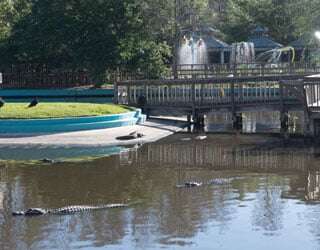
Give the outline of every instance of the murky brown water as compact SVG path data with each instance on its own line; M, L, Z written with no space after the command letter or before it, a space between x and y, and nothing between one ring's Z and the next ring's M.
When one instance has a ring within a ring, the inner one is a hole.
M253 136L210 135L208 140L201 141L180 139L191 135L177 134L162 141L144 146L136 150L124 151L120 154L89 161L49 164L26 165L19 163L0 166L0 249L300 249L320 249L320 171L320 160L317 147L303 145L303 141L299 140L291 142L291 147L277 138ZM62 216L54 215L28 218L11 216L11 211L33 207L53 208L67 205L82 204L94 204L123 202L128 199L142 202L127 209L117 209ZM189 180L195 180L204 182L222 177L227 181L218 185L207 185L197 188L176 188L176 185Z

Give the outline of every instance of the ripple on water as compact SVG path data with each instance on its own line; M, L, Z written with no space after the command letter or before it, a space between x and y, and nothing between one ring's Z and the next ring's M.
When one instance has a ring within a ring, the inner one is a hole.
M9 249L145 249L179 248L184 249L291 249L316 249L320 246L319 207L319 171L313 171L320 165L319 159L303 152L313 150L302 148L291 150L279 144L280 150L265 146L269 138L255 140L253 137L246 139L224 136L209 135L204 143L182 142L174 136L159 142L145 145L140 148L120 154L71 164L63 162L58 167L38 165L32 166L13 165L6 168L5 174L0 176L0 192L3 196L3 205L4 209L0 210L0 244ZM89 204L122 202L129 198L133 201L144 199L142 203L123 210L117 210L62 216L48 216L29 218L13 218L10 214L13 208L22 209L32 206L51 208L75 204ZM220 185L205 185L195 188L175 188L176 184L192 180L203 182L218 178L232 180Z

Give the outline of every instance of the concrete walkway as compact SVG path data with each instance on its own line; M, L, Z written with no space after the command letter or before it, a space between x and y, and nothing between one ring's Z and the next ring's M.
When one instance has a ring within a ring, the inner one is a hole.
M96 130L92 130L75 132L51 134L33 135L0 135L0 147L13 146L26 146L24 145L33 146L75 146L99 146L132 145L142 143L152 142L170 135L181 130L186 126L186 122L161 119L151 119L142 125L128 126L124 127ZM127 135L134 131L145 134L144 137L132 140L123 141L115 139L117 137Z

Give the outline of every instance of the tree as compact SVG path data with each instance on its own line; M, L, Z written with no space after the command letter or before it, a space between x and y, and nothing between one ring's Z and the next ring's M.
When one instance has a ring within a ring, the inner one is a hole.
M29 1L25 0L2 0L0 3L0 42L7 38L10 35L11 29L15 22L16 22L22 17L28 13L30 9L30 6Z
M168 51L165 44L161 41L154 41L154 36L144 29L148 23L143 17L140 1L136 0L52 0L33 0L31 12L14 25L12 33L7 44L7 54L12 55L13 61L17 63L21 62L47 64L57 68L68 68L72 69L85 68L91 72L96 82L100 82L104 79L107 72L114 70L117 66L129 63L137 69L146 69L148 64L154 64L162 70ZM143 63L136 58L143 52Z
M286 44L300 37L304 33L311 30L313 27L312 22L318 14L314 13L313 9L318 9L316 4L317 0L283 0L279 1L273 0L229 0L227 6L224 24L221 27L227 35L228 41L233 41L246 40L250 34L250 32L255 25L260 25L268 28L271 36L280 42Z

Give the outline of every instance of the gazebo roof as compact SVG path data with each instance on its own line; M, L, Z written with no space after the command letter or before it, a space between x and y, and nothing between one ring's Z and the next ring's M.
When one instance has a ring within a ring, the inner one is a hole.
M196 34L192 37L196 40L200 40L198 39L202 38L206 45L208 50L214 50L218 51L223 50L228 50L230 47L230 45L224 42L212 35L205 35L201 36L198 34Z
M256 35L259 34L267 34L269 30L266 28L261 26L257 26L256 28L251 31L251 33Z
M258 26L252 31L252 35L249 37L248 42L252 42L254 45L255 49L271 49L283 47L283 45L274 41L273 39L269 37L267 33L269 29Z
M219 39L215 37L217 36L215 35L219 33L219 31L211 27L207 26L199 26L195 32L190 32L191 28L190 27L186 27L186 28L182 30L184 34L188 36L193 33L193 38L197 40L202 39L203 39L206 44L208 50L214 50L218 51L222 50L226 50L230 48L230 45Z
M213 36L205 36L203 38L206 44L208 49L217 50L228 49L231 47L228 44L220 40Z

